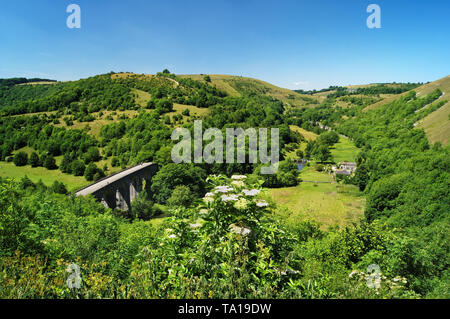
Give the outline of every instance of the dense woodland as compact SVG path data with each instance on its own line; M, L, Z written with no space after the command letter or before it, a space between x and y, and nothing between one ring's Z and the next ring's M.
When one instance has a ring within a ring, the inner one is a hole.
M216 87L205 76L204 81L180 78L166 70L151 78L136 75L125 77L112 73L72 82L34 85L16 85L25 81L2 80L0 92L0 148L2 161L12 161L17 166L32 165L97 180L108 174L108 168L97 165L100 159L111 159L111 165L125 167L147 161L157 162L161 168L145 191L133 203L129 213L107 209L91 198L78 198L67 194L67 187L59 182L49 187L25 178L21 180L0 179L0 297L5 298L444 298L449 298L449 274L450 149L437 143L431 146L423 131L414 127L417 121L445 104L440 90L420 98L412 91L375 110L363 111L364 107L377 100L376 94L397 94L416 88L416 84L406 84L396 87L374 86L358 92L366 97L352 99L352 94L344 94L351 106L345 109L336 105L337 94L330 94L324 102L312 108L288 108L286 104L254 89L238 97L229 96ZM324 230L315 222L307 221L289 224L274 216L275 205L264 191L267 187L293 186L300 182L297 166L284 155L306 140L288 126L295 125L320 135L297 156L325 163L334 163L329 148L339 140L338 133L349 137L362 150L357 158L358 168L355 175L344 182L357 185L368 199L364 220L352 226ZM174 127L183 126L192 130L194 117L179 115L187 121L167 120L166 114L172 111L174 103L208 108L209 112L203 119L203 128L216 127L224 130L228 127L279 127L281 159L277 175L259 175L261 164L173 164L169 156L174 142L169 139ZM137 116L124 118L103 126L97 138L86 130L70 128L75 121L90 123L103 111L137 110ZM66 268L71 262L81 266L82 288L71 290L66 285ZM382 271L380 289L367 288L365 272L369 264L378 264ZM151 94L151 98L144 107L135 103L134 89ZM149 223L150 218L162 213L170 216L160 225ZM19 150L26 146L34 150L30 155ZM63 157L59 167L54 160L57 156ZM66 123L65 127L56 126L61 119Z

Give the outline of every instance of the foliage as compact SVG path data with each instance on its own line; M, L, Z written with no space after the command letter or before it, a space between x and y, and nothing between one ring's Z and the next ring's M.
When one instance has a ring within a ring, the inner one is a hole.
M16 153L13 160L15 165L18 166L23 166L27 164L28 160L28 154L22 151L17 153Z

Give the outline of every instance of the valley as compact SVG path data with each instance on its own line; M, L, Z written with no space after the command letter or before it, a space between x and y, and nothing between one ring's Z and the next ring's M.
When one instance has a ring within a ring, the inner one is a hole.
M79 259L89 277L80 295L123 298L176 297L230 298L265 297L300 298L305 296L350 298L371 297L396 298L445 296L448 212L449 169L448 116L450 77L425 84L417 83L376 84L335 87L317 92L287 90L256 79L227 75L178 75L165 70L154 75L113 72L75 81L55 82L18 79L0 81L0 206L2 210L0 240L2 247L0 270L39 273L34 285L49 281L40 291L34 286L29 292L32 297L68 297L71 292L61 286L62 266ZM175 128L184 128L193 133L195 120L202 121L203 128L275 128L279 129L280 159L275 174L260 174L265 163L174 163L170 152L177 142L170 137ZM158 171L133 200L128 210L110 209L91 196L73 196L75 191L115 173L145 162L158 163ZM386 281L378 296L361 282L353 283L348 275L355 269L361 270L371 263L380 264L390 279L404 276L409 283L393 290ZM7 297L15 297L16 291L0 276L0 284ZM99 278L116 284L113 292L105 285L90 284ZM288 285L279 269L290 273ZM243 255L246 262L232 258ZM50 265L39 256L49 257Z

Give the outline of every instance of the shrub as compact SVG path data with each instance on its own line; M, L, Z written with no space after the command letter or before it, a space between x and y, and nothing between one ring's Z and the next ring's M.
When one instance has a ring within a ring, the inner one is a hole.
M91 181L95 180L96 177L97 181L103 175L104 177L103 171L100 170L95 164L91 162L86 168L84 174L86 180ZM97 174L99 175L96 175Z
M14 155L14 159L13 160L15 165L18 166L24 166L26 165L28 161L28 156L26 152L20 151Z
M115 157L114 156L111 160L111 166L114 167L118 167L120 166L120 162L119 158Z
M29 158L29 162L32 168L33 167L37 167L39 166L39 162L40 160L38 154L36 152L32 152Z
M83 176L85 171L85 167L84 163L80 160L76 160L72 162L71 167L72 174L76 176Z
M44 167L50 170L56 169L57 167L56 162L53 156L53 155L50 154L45 157L43 164Z
M56 193L63 194L67 194L68 191L67 190L66 185L65 187L64 183L58 181L54 181L54 182L51 187L51 190Z
M181 206L186 207L190 206L193 202L195 198L195 196L191 191L189 187L184 185L180 185L176 186L171 195L167 201L167 205L175 207L176 206Z

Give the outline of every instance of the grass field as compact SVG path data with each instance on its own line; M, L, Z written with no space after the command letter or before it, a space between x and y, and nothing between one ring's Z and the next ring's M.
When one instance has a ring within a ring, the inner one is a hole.
M136 89L132 89L132 93L134 93L136 97L135 98L135 102L142 107L146 107L146 106L148 102L151 98L151 94L147 92L140 90Z
M0 176L5 177L12 178L18 181L26 175L31 180L36 183L40 180L47 186L51 186L55 180L56 181L62 182L65 184L69 191L73 191L83 187L91 183L82 176L75 176L62 173L60 170L47 170L46 168L40 167L33 168L29 165L18 167L13 164L15 163L0 162Z
M302 180L306 181L327 182L332 182L332 175L322 172L317 172L314 167L314 165L311 165L313 166L303 168L300 173L300 176Z
M338 225L340 227L344 227L353 223L358 223L364 215L365 198L359 192L356 186L350 185L341 185L334 183L321 183L317 184L304 182L295 187L282 188L276 189L270 189L269 192L278 207L277 214L285 221L290 224L294 224L301 221L308 220L314 220L322 223L321 228L325 230L330 226Z
M344 161L349 161L354 162L359 151L359 150L354 144L354 143L347 138L343 136L340 136L339 142L334 145L331 149L331 153L335 162L338 163Z
M331 174L315 171L315 162L310 162L310 166L307 166L301 170L300 176L303 181L313 181L311 182L303 182L299 185L295 187L282 188L269 190L270 195L278 206L278 215L284 220L289 223L295 223L304 220L312 219L322 223L322 228L325 229L332 225L345 226L359 221L364 215L364 211L365 199L356 186L350 185L341 185L334 182ZM354 161L359 149L347 138L341 136L339 142L335 144L331 151L335 162L350 161ZM300 148L304 149L306 143L302 143Z
M190 115L188 116L195 116L193 115L200 117L207 115L209 113L209 109L207 108L200 108L195 106L189 105L185 105L174 103L173 106L173 110L175 111L165 114L167 115L172 119L174 115L179 114L181 114L185 109L189 109ZM183 123L186 122L186 118L187 117L183 116Z

